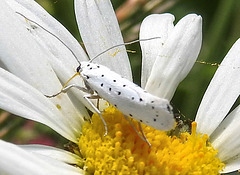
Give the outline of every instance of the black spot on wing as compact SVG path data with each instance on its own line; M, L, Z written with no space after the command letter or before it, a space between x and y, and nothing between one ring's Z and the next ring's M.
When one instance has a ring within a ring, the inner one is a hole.
M171 112L171 108L168 104L167 106L167 110L170 112Z

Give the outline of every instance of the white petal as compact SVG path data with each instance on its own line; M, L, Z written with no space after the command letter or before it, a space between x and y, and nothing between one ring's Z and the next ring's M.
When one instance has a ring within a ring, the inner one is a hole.
M48 31L55 35L66 45L73 51L80 61L86 61L89 59L88 58L84 51L78 42L64 26L55 19L44 9L38 4L35 1L31 0L6 0L6 1L12 9L16 12L20 13L31 20L32 20L41 26ZM21 15L17 15L21 20ZM35 24L31 27L36 27L38 28ZM66 58L67 60L71 58ZM48 39L52 39L51 37Z
M198 124L197 132L204 133L211 135L227 114L238 97L240 93L240 81L239 77L240 73L240 57L239 59L240 51L240 38L232 47L226 56L217 70L206 91L203 98L197 113L196 121Z
M219 155L218 157L223 161L230 159L237 156L238 154L240 157L240 141L239 137L240 115L240 106L237 107L237 108L228 115L226 119L223 120L223 121L213 133L210 138L211 138L211 143L213 147L219 151Z
M161 48L159 52L146 85L145 89L149 92L156 96L170 100L174 94L175 91L179 83L184 79L191 69L196 60L199 53L201 47L202 37L202 18L194 14L190 14L181 19L177 24L169 35L164 44Z
M31 153L27 152L19 147L13 144L8 143L0 140L0 170L1 174L17 175L21 174L28 175L44 175L48 174L55 175L76 175L83 174L82 170L79 169L56 160L50 159L45 156L45 157L36 156Z
M15 76L4 70L0 68L0 108L1 108L12 113L23 117L29 119L40 122L50 127L66 138L74 142L77 142L77 139L80 135L81 129L81 125L84 121L78 116L67 115L67 116L63 115L62 110L61 103L58 107L50 101L47 98L34 88ZM57 98L62 98L66 95L64 93Z
M235 158L224 162L225 164L225 166L224 170L219 173L228 173L236 171L240 169L240 156L239 156Z
M114 11L111 4L110 0L99 1L91 0L75 0L75 11L79 29L81 36L90 58L94 57L100 53L113 46L124 43L122 37ZM124 77L130 80L132 79L130 64L128 58L125 47L121 46L113 49L102 55L93 60L110 68L114 71L120 74Z
M77 55L86 61L87 57L81 47L66 29L52 17L40 6L35 1L11 0L8 3L13 10L10 9L7 4L1 1L3 9L0 17L1 23L3 27L0 36L0 40L2 44L0 56L2 61L9 70L35 87L45 94L50 95L59 92L62 86L59 82L58 77L64 84L73 75L75 74L75 69L79 64L76 59L66 45ZM84 104L88 105L82 98L83 94L81 91L77 91L73 99L76 103L77 108L84 116L88 115L84 105L77 99L80 99ZM60 101L64 100L65 108L61 109L63 113L68 114L72 112L74 117L75 110L71 104L69 104L69 100L65 98ZM44 27L46 31L34 23L25 19L24 17L14 12L20 12L20 13ZM79 77L74 79L71 83L75 83L83 86L82 80ZM61 38L61 41L60 41L46 30L47 30ZM59 99L52 99L56 104L59 103Z
M0 7L5 7L0 9L0 18L1 28L0 39L1 43L0 52L0 58L3 63L9 70L29 83L36 87L43 92L53 93L55 88L59 88L61 87L59 82L51 67L46 59L48 55L41 51L37 44L29 34L27 30L23 26L17 18L16 19L17 14L9 8L5 1L0 1ZM46 83L40 82L41 77L45 75L48 75L44 77Z
M142 53L142 69L141 82L141 86L144 88L151 72L152 68L153 65L156 59L159 52L160 51L169 35L172 31L174 27L173 22L175 17L171 14L153 14L148 16L143 20L143 21L140 28L139 38L140 40L145 39L157 37L161 37L160 38L147 41L144 41L140 42Z
M43 155L69 164L78 164L81 158L75 154L72 153L64 150L48 146L42 145L20 145L18 146L25 150L29 152L33 152L34 153Z

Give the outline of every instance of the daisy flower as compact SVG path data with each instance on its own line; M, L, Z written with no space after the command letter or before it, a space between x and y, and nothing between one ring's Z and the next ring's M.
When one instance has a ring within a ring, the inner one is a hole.
M86 61L112 46L123 43L123 41L115 15L110 1L75 0L75 13L79 29L87 54L67 30L33 0L2 0L0 4L0 19L1 25L0 40L1 44L0 51L0 82L0 108L22 117L42 123L50 127L71 142L71 150L66 151L52 147L40 145L16 145L0 140L0 173L12 174L83 174L87 173L102 174L160 174L186 174L190 173L216 174L221 170L225 172L237 170L238 153L239 153L237 140L234 135L237 130L236 109L221 123L236 98L237 94L234 78L239 70L232 68L237 68L237 46L234 45L229 54L224 60L234 59L233 66L226 61L220 67L207 92L200 107L196 120L199 126L193 123L191 134L184 132L178 137L170 135L163 131L158 131L144 125L143 129L152 147L140 139L129 123L117 109L102 104L103 116L106 121L109 130L108 135L104 137L104 126L98 115L94 114L90 117L87 108L92 110L88 103L83 99L84 92L77 90L72 90L65 94L61 94L53 98L46 98L45 94L49 95L57 93L68 79L74 75L79 61ZM173 24L174 18L170 13L160 15L150 15L143 21L140 31L140 39L158 37L162 39L141 42L143 58L142 77L142 87L152 94L170 101L178 85L187 75L194 64L200 50L202 37L201 25L201 17L194 14L187 15L174 26ZM130 65L124 45L112 50L98 57L95 62L107 66L127 79L132 80ZM70 82L84 87L84 84L80 77L76 77ZM222 88L217 88L219 83L229 82ZM221 100L221 95L228 93L225 101ZM226 91L227 86L231 80L231 89ZM223 76L226 80L222 81Z

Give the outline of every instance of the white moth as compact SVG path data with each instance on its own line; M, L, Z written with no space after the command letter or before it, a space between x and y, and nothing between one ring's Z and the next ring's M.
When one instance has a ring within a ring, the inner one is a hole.
M118 74L112 71L108 68L104 66L88 62L81 62L81 65L77 69L84 81L87 88L92 90L99 96L106 100L111 104L121 111L125 115L131 117L137 120L158 130L168 130L172 129L175 123L175 120L173 116L172 109L170 105L168 100L157 97L149 93L137 85L130 81L122 77Z

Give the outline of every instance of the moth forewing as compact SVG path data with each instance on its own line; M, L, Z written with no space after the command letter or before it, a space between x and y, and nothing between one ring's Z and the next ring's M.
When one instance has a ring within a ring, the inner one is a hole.
M172 108L168 100L157 97L147 92L139 86L128 80L104 66L92 63L86 62L82 62L81 65L80 73L87 85L93 90L101 97L106 100L111 104L121 111L125 115L131 117L139 121L156 129L161 130L168 130L172 129L175 123L174 116L173 118Z

